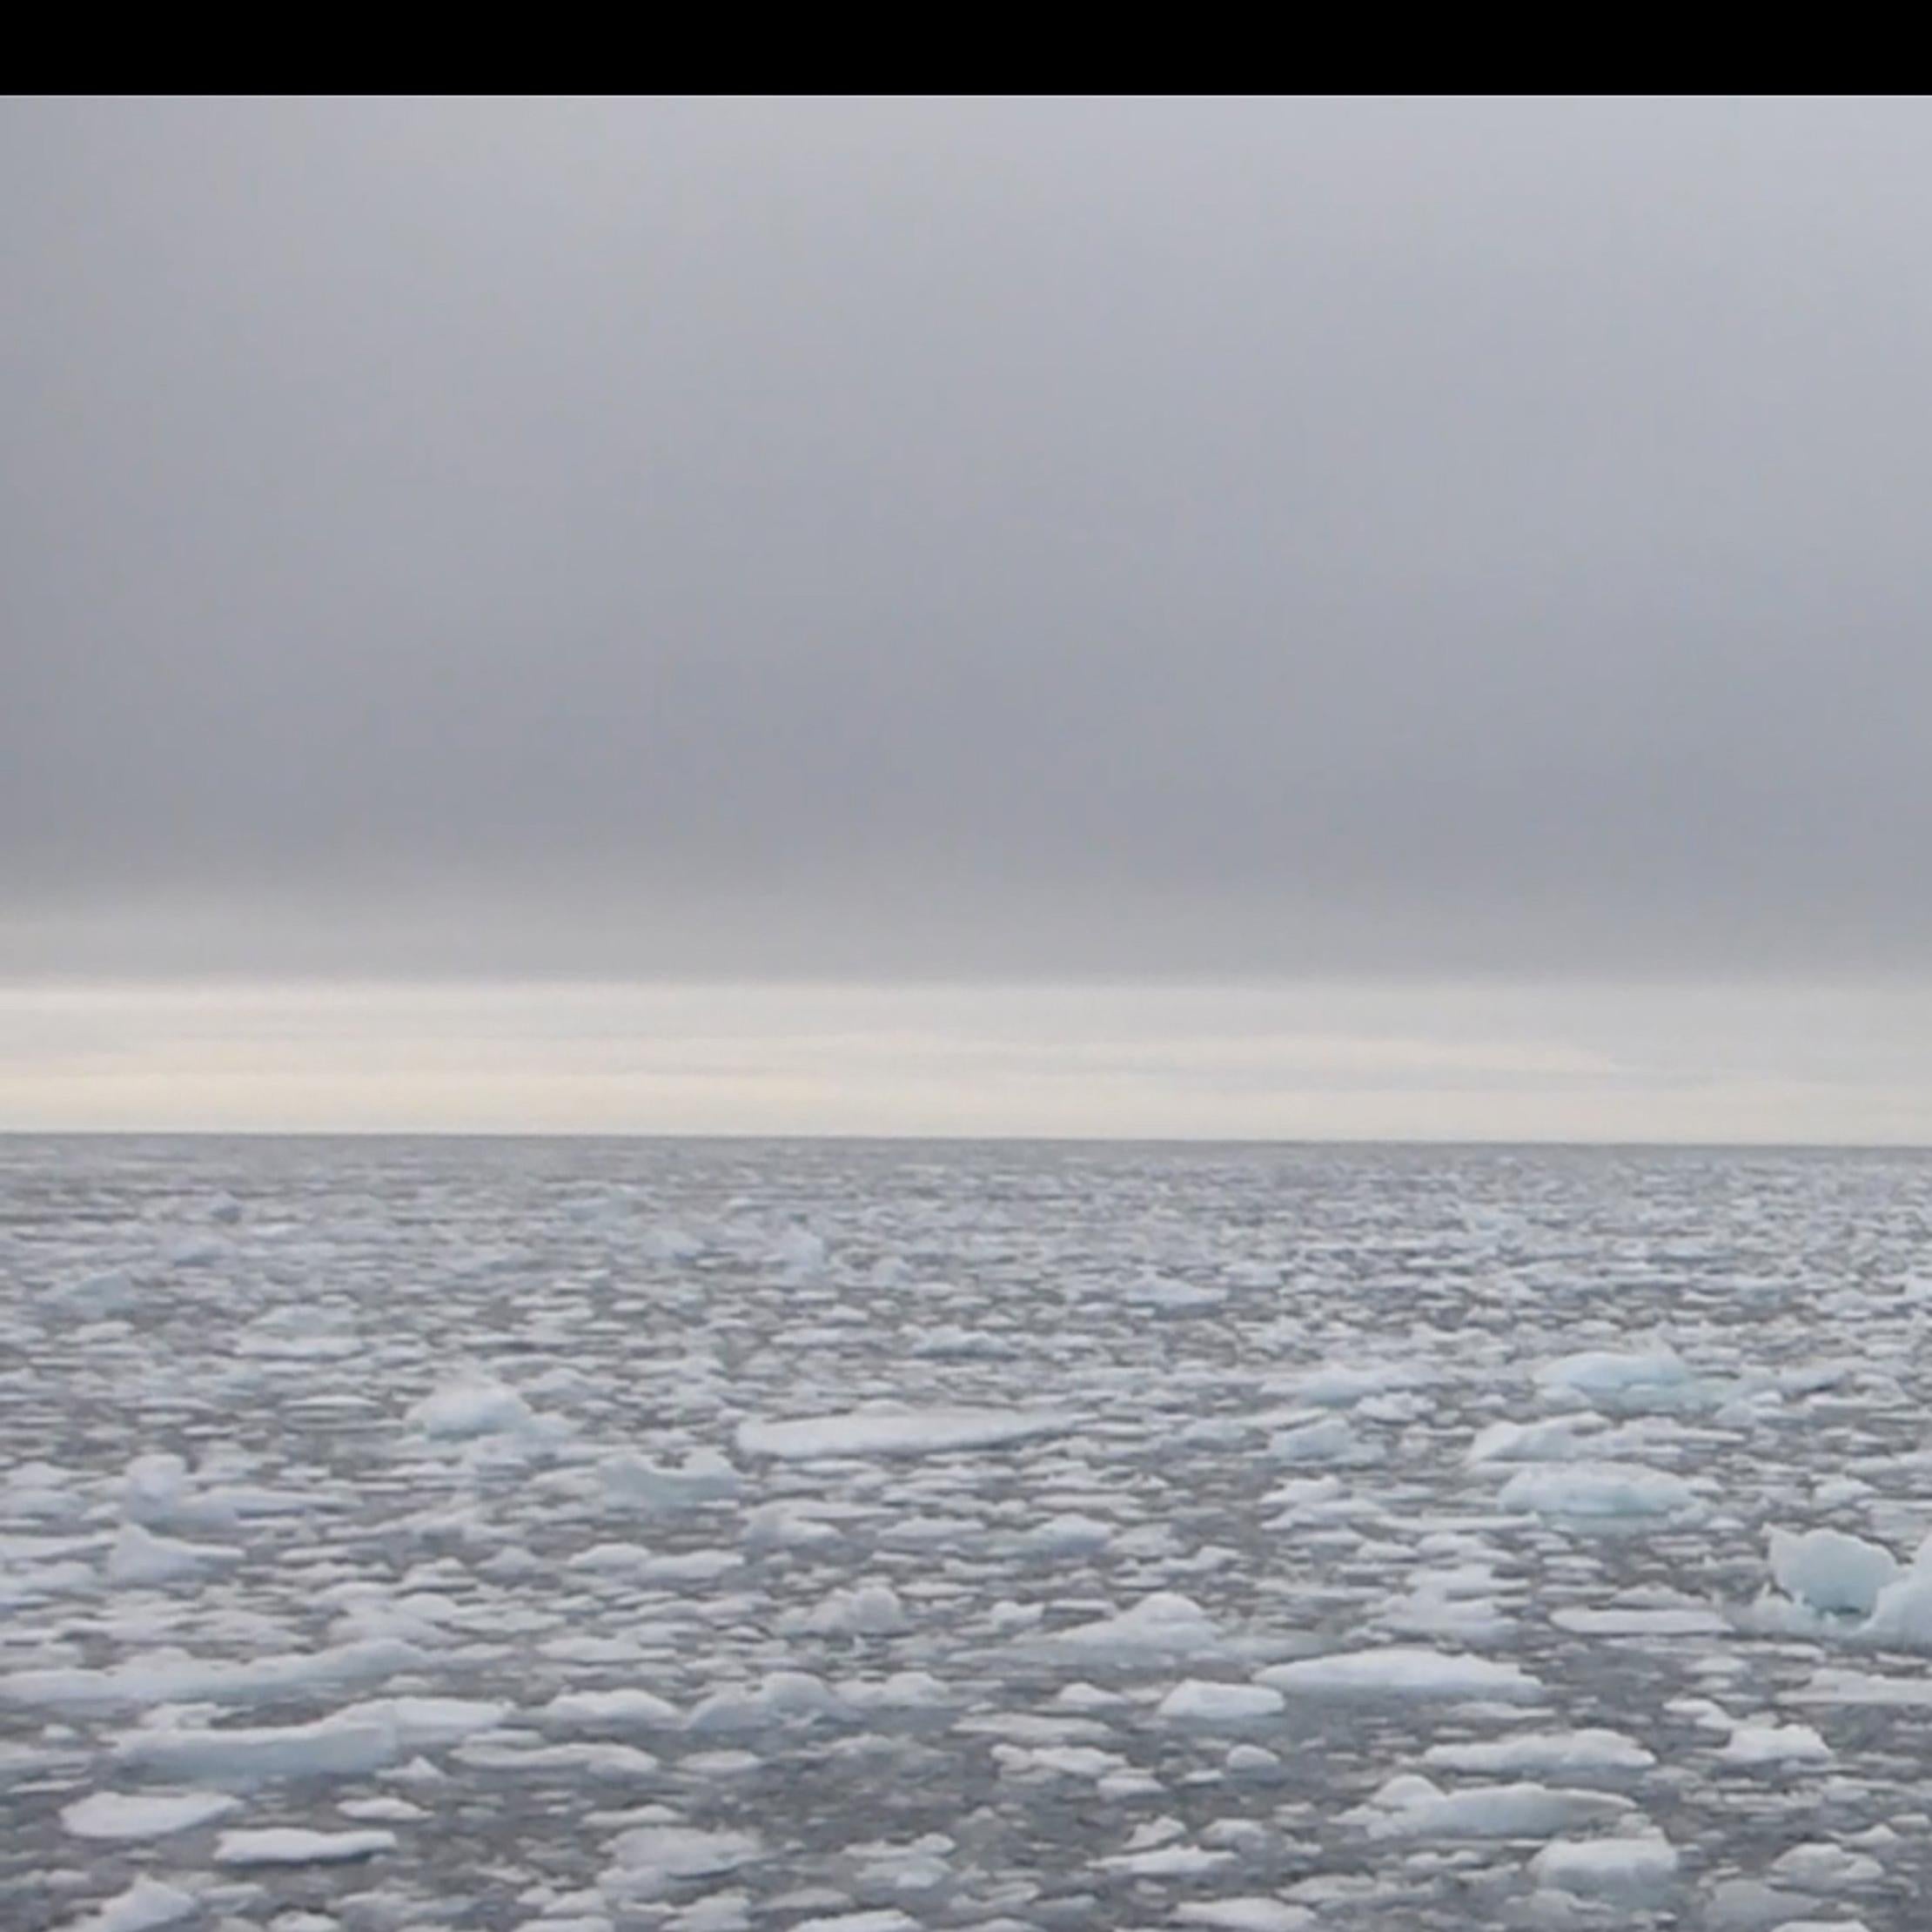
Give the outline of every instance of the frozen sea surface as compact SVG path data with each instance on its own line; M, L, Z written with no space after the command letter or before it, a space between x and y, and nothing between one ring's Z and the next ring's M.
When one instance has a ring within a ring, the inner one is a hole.
M0 1927L363 1932L1158 1928L1923 1928L1932 1890L1932 1159L1874 1154L467 1141L44 1140L0 1139Z

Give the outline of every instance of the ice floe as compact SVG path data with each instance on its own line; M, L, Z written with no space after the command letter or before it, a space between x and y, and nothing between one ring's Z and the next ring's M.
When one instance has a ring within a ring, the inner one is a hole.
M1535 1677L1514 1663L1407 1647L1389 1647L1298 1660L1266 1667L1258 1674L1257 1682L1291 1696L1354 1700L1494 1701L1530 1701L1540 1698L1543 1687Z
M738 1426L736 1442L741 1454L787 1460L807 1460L850 1457L931 1455L1003 1446L1064 1433L1075 1425L1072 1417L1054 1410L999 1410L983 1408L937 1408L924 1411L883 1409L778 1421L748 1420Z

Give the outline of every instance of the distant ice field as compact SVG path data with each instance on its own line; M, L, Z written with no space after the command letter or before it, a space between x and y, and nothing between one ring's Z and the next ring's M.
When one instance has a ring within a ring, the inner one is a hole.
M48 1139L0 1137L0 1929L226 1932L879 1932L1673 1928L1923 1932L1932 1884L1932 1156L1882 1153L607 1141Z

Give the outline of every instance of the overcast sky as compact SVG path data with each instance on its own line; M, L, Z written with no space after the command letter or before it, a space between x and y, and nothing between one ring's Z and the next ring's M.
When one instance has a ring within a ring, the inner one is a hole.
M1781 1138L1932 1135L1932 1074L1916 1044L1881 1067L1871 1037L1915 1014L1932 965L1932 586L1931 115L1916 101L75 102L0 106L0 1124L515 1124L834 1127L963 1128L1207 1131L1649 1131L1680 1138L1697 1080ZM295 1010L395 1057L431 987L485 1039L526 1043L486 1106L408 1079L322 1099L294 1070ZM1112 984L1114 1047L1164 1041L1139 1104L1056 1059L1051 1101L976 1084L974 1041L1060 1054L1054 989ZM594 997L603 1025L710 1086L671 1105L640 1071L591 1104L548 1042ZM158 1040L215 1080L218 1047L180 1003L213 980L252 989L246 1104L152 1070ZM1308 1067L1314 1037L1411 1046L1366 1128ZM969 1063L853 1110L909 999ZM777 1111L752 1090L826 1035L807 982L844 987L834 1052ZM1566 1086L1549 1127L1495 1098L1495 1055ZM1220 1014L1244 1013L1265 1097L1229 1098ZM767 1070L694 1072L672 1050L694 1032L739 1040ZM1706 1050L1695 1014L1760 1014L1758 1045Z

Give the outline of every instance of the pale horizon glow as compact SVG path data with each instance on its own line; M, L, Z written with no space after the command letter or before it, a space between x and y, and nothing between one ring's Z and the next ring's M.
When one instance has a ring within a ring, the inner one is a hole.
M1908 986L1381 984L899 984L229 979L17 983L0 986L0 1131L447 1132L1192 1139L1629 1142L1915 1145L1932 1142L1932 996Z

